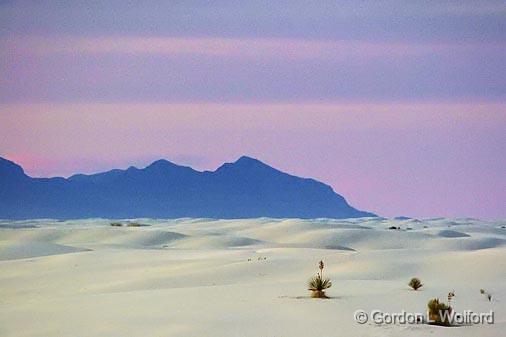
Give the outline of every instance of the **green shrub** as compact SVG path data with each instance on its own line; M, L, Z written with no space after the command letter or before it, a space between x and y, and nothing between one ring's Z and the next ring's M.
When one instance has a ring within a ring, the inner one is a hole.
M311 278L308 283L308 290L311 291L311 297L318 298L326 298L325 290L331 287L332 286L332 282L327 278L323 278L319 275L316 276Z
M325 295L325 290L332 286L332 282L327 278L323 278L323 274L324 264L321 260L318 264L318 269L321 271L317 273L317 276L311 278L308 282L308 290L311 291L311 297L316 298L327 298L326 293Z
M450 324L449 318L452 311L452 308L448 305L444 303L439 301L436 297L435 299L431 299L428 303L428 309L429 319L432 324L440 325L449 326Z
M141 227L150 226L148 225L135 222L129 222L128 224L127 222L127 227Z
M423 285L420 280L420 279L417 278L416 277L412 278L408 284L412 289L416 291L417 290L423 286Z

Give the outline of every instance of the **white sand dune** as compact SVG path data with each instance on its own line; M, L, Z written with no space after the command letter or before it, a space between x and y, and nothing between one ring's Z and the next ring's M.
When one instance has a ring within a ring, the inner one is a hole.
M0 245L0 255L2 260L19 259L34 257L53 255L63 254L83 251L87 251L87 249L73 247L62 245L46 242L34 242L20 243L16 242L14 243L5 243Z
M76 220L63 222L50 220L0 221L0 336L266 336L502 336L506 326L506 232L504 221L489 222L472 219L424 219L394 220L379 218L336 220L326 219L305 220L261 218L244 220L182 219L173 220L143 219L119 220L149 225L144 227L113 227L107 219ZM444 299L449 290L455 290L454 306L457 311L472 310L476 312L495 310L495 324L446 328L424 325L395 325L357 324L352 317L356 309L370 310L425 312L428 299L435 297ZM325 275L332 279L334 285L328 292L330 300L309 299L306 280L316 272L316 264L321 258L326 262ZM405 285L413 275L421 278L425 286L415 293ZM491 302L478 292L481 287L494 294Z
M442 237L451 238L466 237L470 237L470 235L460 232L452 230L439 230L437 234L438 235Z

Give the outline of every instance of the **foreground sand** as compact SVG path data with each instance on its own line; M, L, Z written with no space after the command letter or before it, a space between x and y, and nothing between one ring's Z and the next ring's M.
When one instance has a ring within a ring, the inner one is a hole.
M159 220L139 219L147 227L111 227L108 220L0 222L0 336L235 336L283 337L293 336L503 336L506 328L506 235L505 222L486 222L470 219L444 219L395 221L383 219L339 220L281 220L265 219L220 221L203 219ZM371 323L358 325L352 316L356 309L372 310L424 312L429 299L435 297L445 298L449 290L455 290L455 310L495 311L495 324L446 328L423 325L378 325ZM316 264L322 258L326 264L325 273L335 284L328 292L329 300L310 299L306 287L307 279L316 272ZM426 286L416 292L409 290L406 284L412 275L420 277ZM478 292L481 287L494 294L491 302ZM391 225L400 226L402 230L388 230Z

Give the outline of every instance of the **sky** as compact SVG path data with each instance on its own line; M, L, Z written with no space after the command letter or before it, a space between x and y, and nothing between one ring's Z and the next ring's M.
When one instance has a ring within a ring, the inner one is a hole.
M134 166L142 167L159 158L209 171L246 154L289 173L322 180L344 196L353 206L385 216L506 218L506 2L498 1L320 1L310 4L305 1L106 1L0 1L0 155L21 164L30 176L65 176Z

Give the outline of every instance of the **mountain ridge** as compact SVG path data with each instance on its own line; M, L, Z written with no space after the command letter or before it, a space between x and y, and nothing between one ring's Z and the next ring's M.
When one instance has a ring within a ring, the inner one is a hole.
M282 172L252 157L243 156L234 162L225 163L213 171L199 171L187 166L181 166L164 159L157 160L143 168L113 169L108 171L91 174L75 174L69 177L33 178L27 175L21 166L9 160L0 158L0 218L55 218L64 219L98 217L114 218L143 217L173 218L184 217L233 218L251 218L264 216L278 218L314 218L318 217L339 218L375 216L375 214L358 210L349 205L345 198L335 192L330 186L311 178L302 178Z

